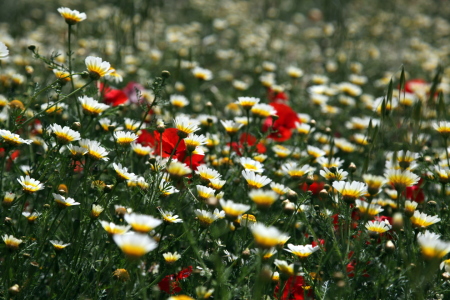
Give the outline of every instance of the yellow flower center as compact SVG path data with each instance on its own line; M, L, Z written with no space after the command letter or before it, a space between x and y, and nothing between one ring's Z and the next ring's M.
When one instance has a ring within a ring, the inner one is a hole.
M145 248L141 246L131 245L122 245L121 250L128 256L138 258L146 254L146 250Z

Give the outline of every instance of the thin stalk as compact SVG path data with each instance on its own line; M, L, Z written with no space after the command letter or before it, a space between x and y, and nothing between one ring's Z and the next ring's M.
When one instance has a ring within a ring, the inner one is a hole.
M167 166L169 166L178 147L182 139L180 136L179 138L174 148L175 149L173 149L168 161Z
M8 157L8 153L9 151L7 147L5 147L4 150L4 155L0 163L0 173L2 176L2 178L0 180L0 193L4 194L3 193L3 178L5 177L4 174L5 174L4 171L5 166L7 157Z
M72 76L72 54L71 43L72 29L72 25L70 24L68 24L68 54L69 72L70 76ZM78 119L81 120L81 113L79 105L78 106L76 102L75 105L77 111ZM72 89L73 92L75 89L74 83L73 81L73 77L70 78Z
M93 82L93 80L90 80L90 81L81 87L75 90L71 93L63 97L45 109L35 114L35 115L19 125L16 129L19 129L26 125L35 119L40 116L47 110L55 106L64 100L70 97L75 94L79 91L83 89L87 86Z
M76 259L74 260L75 262L75 269L79 268L78 267L78 261L80 257L80 254L83 253L84 249L85 249L87 237L89 233L92 223L93 225L94 219L91 219L89 223L88 227L84 234L83 241L81 245L80 250L78 251Z
M448 166L450 166L450 162L449 155L448 146L447 137L444 137L444 142L446 157Z
M53 220L47 231L46 231L44 236L42 240L42 244L36 256L34 257L39 257L43 250L45 246L45 242L51 230L51 229L56 222L60 215L62 211L62 209L59 209L57 214Z

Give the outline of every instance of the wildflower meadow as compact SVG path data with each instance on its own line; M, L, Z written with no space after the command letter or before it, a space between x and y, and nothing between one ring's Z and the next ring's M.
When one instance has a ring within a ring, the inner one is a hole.
M361 299L450 299L450 100L450 8L445 1L285 0L131 0L65 1L4 0L0 2L0 294L0 299L159 299L164 300L211 299L224 300Z

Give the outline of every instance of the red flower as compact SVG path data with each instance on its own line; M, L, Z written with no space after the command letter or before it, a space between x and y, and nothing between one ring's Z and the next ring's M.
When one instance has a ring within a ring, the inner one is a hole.
M354 270L357 264L356 260L353 260L348 263L346 268L347 270L348 277L353 278L355 275ZM362 274L362 276L366 277L370 277L370 275L364 270ZM350 258L353 256L354 252L355 251L350 251L348 254L348 258ZM368 265L371 262L367 262Z
M173 294L181 292L182 289L180 284L180 280L188 278L192 273L192 266L189 266L178 273L165 276L158 284L159 288L163 291L169 294Z
M281 298L278 298L278 294L280 286L280 283L275 287L274 294L274 298L281 300L297 300L310 299L314 299L313 294L313 290L305 285L304 277L300 276L291 276L285 283L283 291Z
M9 172L12 166L13 161L18 158L20 154L20 150L14 150L9 156L6 163L6 170ZM4 148L0 148L0 156L2 159L5 155L9 155L6 153Z
M393 222L392 217L386 216L376 216L374 219L374 221L386 221L390 223L388 224L393 224Z
M269 87L267 91L268 93L268 99L271 101L287 101L289 98L287 94L283 92L276 92L274 91L270 88Z
M154 147L156 145L156 141L155 137L153 133L143 129L140 134L136 142L141 144L144 146ZM159 136L159 133L158 134Z
M173 294L181 292L181 287L179 282L176 278L176 274L172 274L166 276L158 283L159 289L169 294Z
M248 151L252 146L254 146L257 140L254 136L250 134L242 133L239 140L239 143L235 142L232 143L231 146L236 153L240 156L242 156L242 151L246 146ZM266 152L266 148L263 143L258 143L256 146L256 152L259 153L264 153Z
M311 245L314 247L319 245L319 244L323 246L325 245L325 240L323 239L318 238L318 242L316 241L312 241Z
M430 92L428 89L429 83L422 79L413 79L405 82L405 86L404 91L408 93L415 93L415 94L425 91L427 96L430 96ZM433 96L434 98L438 97L439 93L440 92L435 92Z
M73 168L73 171L77 173L81 173L83 170L83 166L80 161L76 160L78 161L72 161L71 164Z
M193 268L191 267L193 266L187 266L189 267L185 268L178 273L177 275L177 279L181 280L182 279L188 278L192 273Z
M422 79L413 79L405 82L405 91L408 93L413 93L418 89L424 89L428 85L426 81Z
M139 90L140 92L144 91L144 87L136 82L129 82L126 87L121 90L119 89L115 89L101 83L98 86L101 93L103 97L105 103L113 106L117 106L129 102L134 103L138 103L139 99L138 100Z
M301 187L303 191L310 191L314 194L312 195L318 195L320 191L324 188L325 183L323 182L314 182L310 185L306 184L308 183L303 183Z
M352 260L351 262L347 264L346 270L348 275L348 277L353 278L355 275L354 270L357 264L355 260ZM370 277L370 275L364 270L362 274L363 277Z
M145 90L145 88L141 85L139 83L133 82L129 82L126 87L122 89L122 90L128 98L131 103L138 103L140 99L138 99L138 94L136 93L136 89L137 90L141 92Z
M352 228L355 229L358 227L358 222L356 222L360 219L359 212L359 211L355 209L353 209L351 215L352 220L351 223ZM330 217L333 219L334 229L337 230L338 230L340 225L344 225L348 224L343 219L340 223L339 218L339 214L335 214Z
M162 139L160 139L160 133L156 131L153 132L153 140L155 144L155 154L160 155L160 142L162 145L162 154L161 152L163 158L170 157L173 151L174 152L173 159L186 163L189 167L191 161L186 148L184 140L182 140L178 143L179 138L177 128L167 128L162 135ZM203 160L204 156L203 155L193 154L192 157L192 169L196 169L200 165ZM152 138L147 137L148 141Z
M127 96L122 90L114 89L108 89L104 94L104 103L113 106L117 106L123 104L124 104L128 101L128 97Z
M267 131L271 126L272 132L268 137L280 142L285 141L289 139L292 135L292 131L296 126L296 122L300 122L296 112L287 105L282 103L277 102L273 102L269 104L276 109L278 118L273 122L272 116L266 119L263 125L263 132Z
M405 195L407 199L420 203L424 202L425 199L425 195L422 188L421 188L423 181L422 177L418 183L418 184L406 188Z

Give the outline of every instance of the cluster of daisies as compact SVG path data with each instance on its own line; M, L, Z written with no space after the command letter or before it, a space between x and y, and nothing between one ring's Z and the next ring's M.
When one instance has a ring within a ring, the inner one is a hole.
M214 53L219 62L230 61L230 67L241 64L244 57L266 57L265 50L290 52L283 40L270 40L269 26L254 27L245 20L246 5L230 5L223 10L235 12L236 20L213 17L213 35L200 38L201 24L190 24L185 28L169 27L164 30L167 51L176 51L178 57L176 82L165 85L170 72L162 72L163 81L154 80L148 90L137 83L131 83L122 89L116 88L123 80L121 73L100 57L88 56L84 59L85 71L74 72L72 55L88 51L72 52L70 41L66 67L64 59L47 60L31 47L34 56L47 64L56 78L56 82L36 91L27 101L11 100L0 94L0 123L8 129L0 129L0 158L2 174L22 174L12 183L0 180L0 191L5 191L2 206L6 209L21 209L19 216L31 224L42 218L43 212L36 210L34 204L43 198L44 190L49 190L58 213L52 220L58 225L60 212L70 213L81 207L88 212L93 225L118 246L129 261L140 261L142 270L146 269L146 257L160 255L170 269L181 261L194 261L199 274L212 286L211 273L204 261L214 261L215 250L227 266L247 266L261 260L278 288L289 278L306 277L308 282L321 281L308 268L332 252L328 245L344 242L349 262L354 259L352 249L357 240L368 245L384 242L391 248L402 243L397 238L401 232L416 245L425 261L442 261L440 267L450 274L450 259L444 259L450 251L450 239L437 233L444 218L422 203L434 203L438 208L446 205L426 198L428 193L445 197L450 195L449 121L441 121L446 98L450 91L449 70L438 74L441 81L407 80L403 71L399 88L392 88L392 72L371 83L360 62L349 62L345 53L328 50L323 66L308 75L296 62L282 67L268 60L259 62L250 75L236 78L229 71L203 68L195 60L186 60L197 40L207 49L233 36L234 26L242 22L247 29L236 35L240 52L229 49L215 49ZM410 47L423 58L430 51L430 59L422 61L422 69L430 71L437 58L449 53L448 47L432 50L413 39ZM57 167L88 183L70 197L65 184L53 185ZM58 8L68 27L69 41L75 25L87 19L86 14L67 8ZM27 65L27 76L13 74L0 78L2 84L8 77L8 93L32 80L33 68ZM136 57L127 54L123 60L129 75L147 76ZM323 24L306 34L312 40L330 38L335 30L332 24ZM15 233L1 236L11 253L20 250L27 241ZM60 253L78 241L67 243L49 238L51 226L42 239ZM93 201L85 201L76 193L88 186L101 190L101 195ZM417 150L384 151L379 144L389 145L396 138ZM17 166L15 159L24 153L34 154L36 148L45 152L44 157L23 160L33 164ZM145 51L152 60L160 62L162 54L158 49L148 49L139 42L135 47ZM208 299L215 290L200 286L195 289L198 298ZM0 64L9 59L11 51L0 41ZM215 13L204 1L191 1L205 14ZM363 45L369 56L373 58L380 56L377 47ZM130 281L126 269L117 269L112 276ZM286 39L296 36L297 26L286 27ZM312 22L321 22L322 16L316 11L308 16ZM191 245L184 251L172 246L179 242ZM410 115L425 120L409 126ZM54 93L43 104L41 96L53 89ZM375 96L381 89L389 87L389 95ZM222 92L220 84L228 85L234 93ZM295 23L305 23L304 16L296 15ZM159 264L155 262L151 267L153 274L158 273ZM189 296L177 295L168 299L193 299ZM234 245L244 237L246 248ZM345 76L339 73L340 65L346 65ZM85 90L95 83L96 93ZM158 101L160 93L169 101ZM45 246L40 245L36 253L41 254ZM185 254L192 247L197 254ZM79 45L88 44L88 40L79 40ZM107 43L105 52L110 52L111 43ZM124 194L130 195L139 200L124 198ZM131 206L141 200L139 209ZM252 93L260 97L239 96Z

